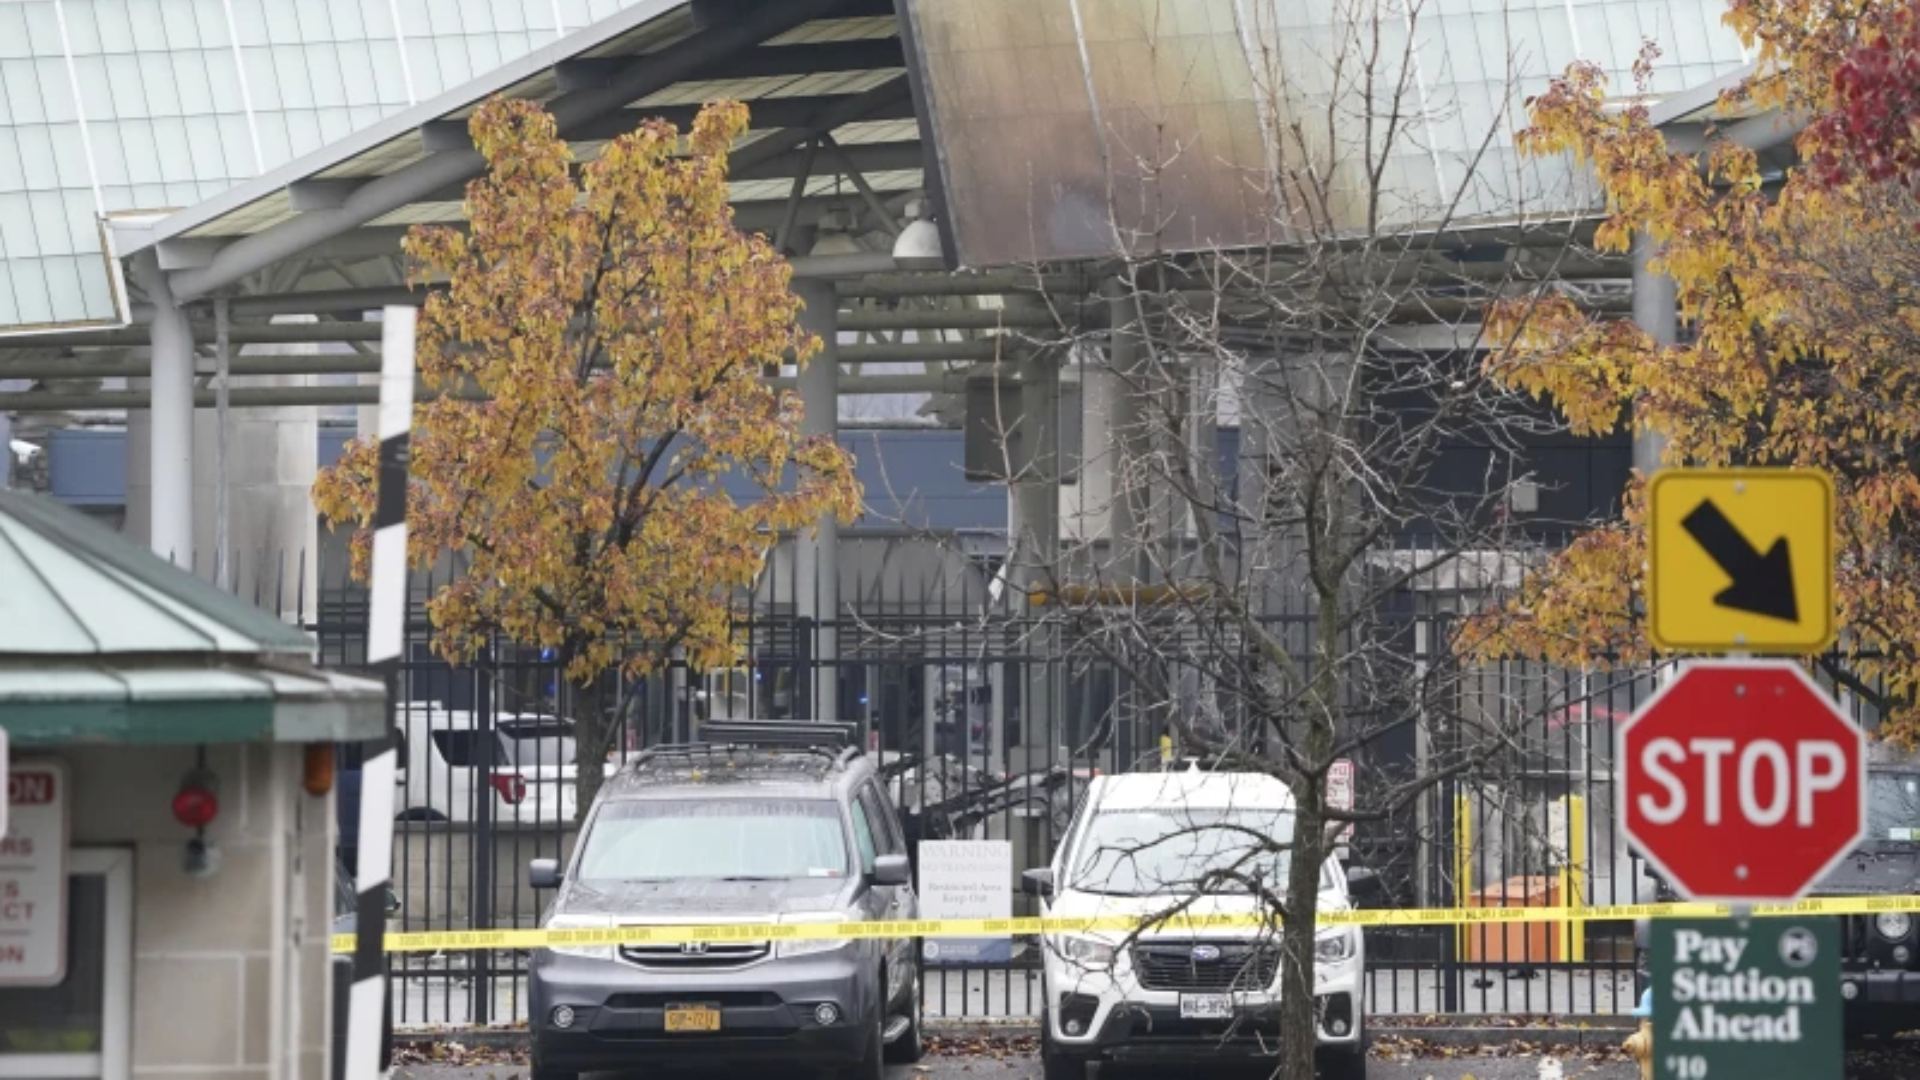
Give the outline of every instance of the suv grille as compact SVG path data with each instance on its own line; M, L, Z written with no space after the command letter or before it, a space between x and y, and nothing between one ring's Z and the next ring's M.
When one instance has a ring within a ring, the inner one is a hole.
M1186 944L1135 944L1131 953L1135 973L1142 987L1151 991L1253 991L1269 989L1278 973L1279 950L1275 944L1209 943ZM1208 947L1217 951L1217 957L1210 958L1205 954Z
M620 948L620 956L627 961L648 967L699 970L721 969L743 966L765 958L771 951L770 943L723 943L715 942L686 945L627 945Z

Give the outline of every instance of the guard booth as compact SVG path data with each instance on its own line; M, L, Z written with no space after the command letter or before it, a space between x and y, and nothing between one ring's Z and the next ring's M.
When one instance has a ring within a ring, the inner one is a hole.
M323 1080L329 1075L329 960L327 944L334 914L332 780L333 743L377 737L385 721L380 684L317 670L310 636L190 576L65 507L31 494L0 490L0 729L7 733L8 820L0 837L0 1078L127 1078L194 1075Z

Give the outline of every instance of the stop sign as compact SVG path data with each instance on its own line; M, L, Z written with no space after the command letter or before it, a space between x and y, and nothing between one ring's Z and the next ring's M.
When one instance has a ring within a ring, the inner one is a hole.
M1617 740L1621 772L1620 813L1624 834L1683 895L1693 899L1738 902L1797 899L1862 839L1866 821L1866 742L1863 733L1797 665L1780 661L1730 661L1687 665L1622 726Z

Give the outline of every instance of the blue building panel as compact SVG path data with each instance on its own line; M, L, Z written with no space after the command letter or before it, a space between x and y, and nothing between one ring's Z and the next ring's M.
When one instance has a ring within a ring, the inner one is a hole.
M853 528L874 531L904 530L957 531L1004 531L1008 504L1003 486L968 482L963 473L963 434L957 430L937 429L903 430L848 430L840 434L840 443L855 456L857 476L865 492L866 511ZM321 468L337 460L352 433L338 428L321 428L318 457ZM733 476L727 485L738 498L750 491L743 480Z
M51 493L57 498L75 507L109 507L123 505L125 500L125 432L121 430L66 429L52 432L48 444L48 465Z

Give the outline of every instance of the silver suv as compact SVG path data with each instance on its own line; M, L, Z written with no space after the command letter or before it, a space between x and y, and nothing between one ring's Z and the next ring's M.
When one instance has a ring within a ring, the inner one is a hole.
M707 723L704 743L649 749L610 778L592 806L564 873L556 860L534 860L529 868L533 886L558 889L543 923L551 928L912 919L917 915L905 838L874 767L858 750L848 724ZM570 1080L583 1071L677 1064L764 1061L824 1066L860 1080L879 1080L887 1063L920 1057L918 953L912 938L572 947L537 950L531 964L531 1017L535 1080Z

